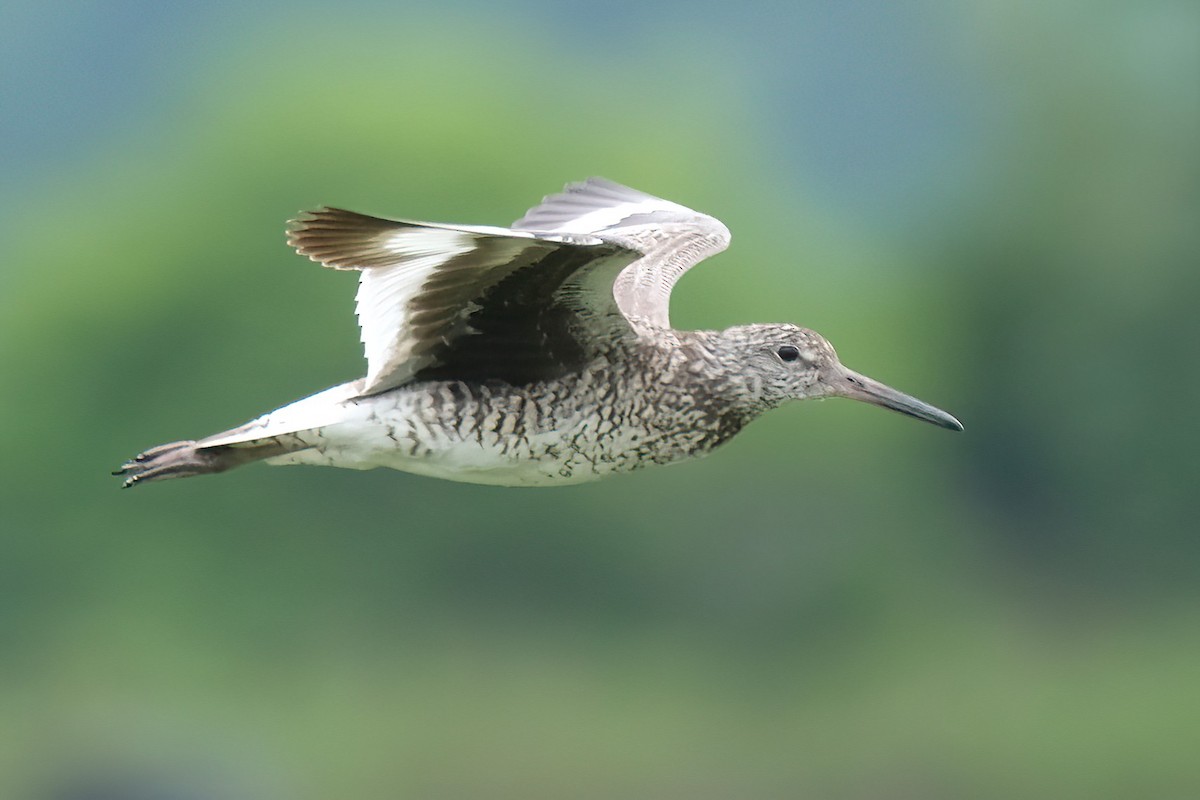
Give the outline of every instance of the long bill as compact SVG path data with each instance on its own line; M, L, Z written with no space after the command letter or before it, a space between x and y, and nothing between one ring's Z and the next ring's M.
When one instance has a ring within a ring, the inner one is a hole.
M870 378L838 365L832 377L824 379L831 389L830 394L862 401L905 414L950 430L963 431L963 426L954 416L931 405Z

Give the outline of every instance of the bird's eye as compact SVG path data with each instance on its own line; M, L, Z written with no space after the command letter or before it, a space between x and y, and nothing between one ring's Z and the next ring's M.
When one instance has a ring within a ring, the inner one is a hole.
M777 354L780 359L785 362L794 362L800 358L800 352L797 347L790 345L785 345L778 348Z

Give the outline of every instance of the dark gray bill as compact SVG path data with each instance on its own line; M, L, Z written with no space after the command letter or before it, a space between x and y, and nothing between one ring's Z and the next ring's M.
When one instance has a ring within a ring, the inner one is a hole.
M909 395L839 365L836 374L826 381L832 389L831 394L862 401L893 410L948 429L959 431L963 430L962 424L950 414Z

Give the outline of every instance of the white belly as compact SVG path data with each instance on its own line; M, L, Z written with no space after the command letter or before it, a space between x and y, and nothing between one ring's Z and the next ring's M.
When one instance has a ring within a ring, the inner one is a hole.
M484 419L478 425L464 424L461 429L429 422L439 418L422 398L402 393L392 394L339 402L338 421L294 434L311 447L267 460L274 464L309 464L365 469L385 467L441 479L504 486L546 486L585 483L615 472L633 469L640 465L627 439L646 439L609 425L607 431L581 414L559 417L554 428L527 432L518 425ZM290 406L267 416L295 420ZM323 411L319 416L323 421L331 416Z

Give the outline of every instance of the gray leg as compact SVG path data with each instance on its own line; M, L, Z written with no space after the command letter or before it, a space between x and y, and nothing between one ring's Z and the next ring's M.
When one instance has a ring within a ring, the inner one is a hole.
M225 446L198 448L196 442L188 440L161 445L144 451L112 474L126 478L122 488L129 488L140 483L222 472L245 463L271 457L287 452L289 448L272 439L242 446Z

